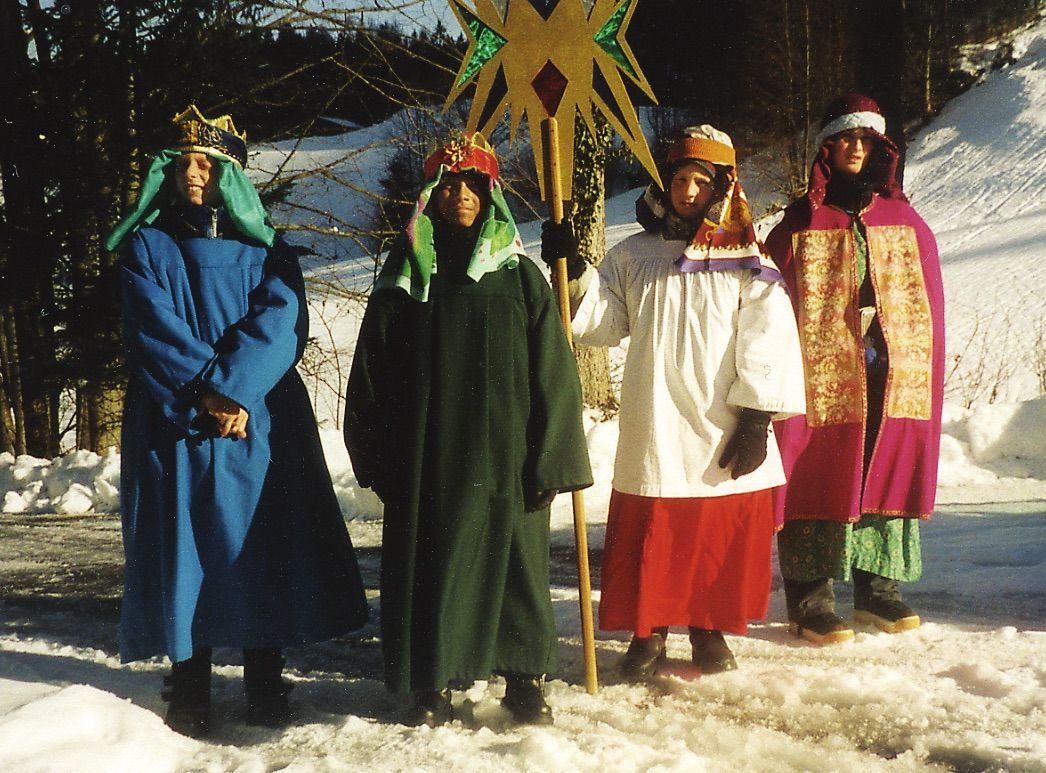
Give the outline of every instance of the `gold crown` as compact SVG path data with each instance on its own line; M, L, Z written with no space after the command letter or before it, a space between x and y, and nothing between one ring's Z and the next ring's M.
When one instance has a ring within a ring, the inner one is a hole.
M224 115L209 119L202 115L194 103L172 119L179 133L175 149L210 153L223 156L237 162L241 167L246 166L247 158L246 133L237 131L231 115Z

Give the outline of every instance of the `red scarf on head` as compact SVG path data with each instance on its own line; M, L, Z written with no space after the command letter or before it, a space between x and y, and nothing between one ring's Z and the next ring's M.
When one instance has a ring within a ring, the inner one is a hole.
M868 172L873 184L873 191L883 197L907 201L907 198L896 181L896 172L900 156L896 146L890 138L866 127L862 127L877 138L876 148L866 162ZM837 140L834 135L823 142L816 155L811 168L806 196L812 211L823 205L826 189L832 173L830 159L832 149Z
M476 132L457 135L429 155L425 160L423 166L424 180L430 180L434 178L438 169L443 164L449 172L477 171L487 176L491 183L491 188L499 179L499 167L493 150L482 134Z

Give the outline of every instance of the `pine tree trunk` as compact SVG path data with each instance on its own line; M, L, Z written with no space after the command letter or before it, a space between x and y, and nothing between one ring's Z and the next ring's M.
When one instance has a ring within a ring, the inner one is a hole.
M926 119L933 114L933 94L932 87L934 26L931 20L926 22L925 55L923 77L923 115Z
M52 272L56 263L57 241L50 228L52 207L48 164L50 148L43 142L51 136L46 110L53 109L37 75L45 71L51 49L47 35L34 27L32 43L36 50L36 68L30 60L24 21L18 3L0 4L0 70L7 76L0 79L0 104L8 112L0 136L0 171L3 187L3 231L0 235L0 258L5 280L0 292L4 302L6 346L3 363L16 432L15 445L19 452L49 458L58 452L58 391L56 373L55 299ZM27 13L40 15L39 4L29 4Z
M121 415L124 391L121 387L108 388L98 383L93 383L84 386L77 390L76 442L77 448L86 449L101 454L111 447L119 447L120 437Z
M897 181L902 184L906 144L904 132L906 113L905 98L905 79L907 8L907 0L862 0L854 5L857 18L877 19L876 23L867 25L856 38L856 79L858 90L874 98L879 104L886 123L888 136L894 141L901 153L897 171Z
M803 49L803 64L802 107L801 120L802 152L800 156L802 172L806 172L806 160L812 149L812 118L811 114L813 82L811 75L812 61L812 36L810 12L810 0L806 0L802 5L804 42Z
M597 136L593 137L581 121L577 122L574 156L575 165L573 181L574 200L570 218L578 238L579 252L590 263L597 266L605 255L605 170L608 150L611 143L611 130L604 120L596 119ZM610 413L616 411L618 402L611 383L608 350L578 345L575 352L585 405Z
M6 389L0 389L0 452L14 454L15 452L13 425L10 403L7 396Z
M70 297L66 300L69 318L76 321L66 332L69 350L62 363L62 374L67 383L76 384L76 447L99 452L105 451L119 431L119 412L122 396L119 381L119 299L115 290L115 255L105 250L101 238L118 216L123 197L123 176L110 152L120 144L111 142L112 133L123 127L127 117L116 120L96 108L105 97L104 83L113 71L93 54L95 44L106 33L102 7L97 3L81 3L68 16L64 56L85 75L80 84L64 91L68 115L66 138L68 156L74 159L78 172L63 184L66 239L77 259L69 269ZM132 16L124 10L121 14L121 52L126 55L125 39Z
M787 193L789 198L793 198L805 188L807 173L806 161L807 149L807 134L798 104L801 97L809 88L808 80L798 75L799 59L796 50L799 44L795 41L796 31L793 27L792 5L788 0L784 0L781 6L783 22L781 31L783 43L783 56L787 85L787 97L784 109L788 117L787 122L789 132L794 139L788 145L788 170Z
M2 377L2 388L0 388L0 451L9 452L17 455L25 452L24 426L16 420L16 415L12 408L20 405L20 396L13 391L18 387L12 375L10 333L14 332L10 309L4 309L0 318L0 377Z

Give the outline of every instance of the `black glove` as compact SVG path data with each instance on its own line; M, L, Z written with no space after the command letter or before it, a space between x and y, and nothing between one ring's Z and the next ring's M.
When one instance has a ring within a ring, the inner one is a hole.
M732 465L731 478L736 479L757 469L767 457L768 427L771 418L769 413L756 409L742 408L734 435L729 440L719 460L719 466L724 469Z
M569 280L577 279L584 273L587 263L579 254L577 241L572 225L568 219L558 223L547 221L542 222L541 249L541 259L553 269L557 259L566 258L567 262L567 276Z
M387 487L382 483L376 480L371 483L370 487L382 502L383 504L387 502L389 492Z
M559 491L553 489L551 490L546 490L524 495L524 504L525 512L533 512L544 509L550 505Z

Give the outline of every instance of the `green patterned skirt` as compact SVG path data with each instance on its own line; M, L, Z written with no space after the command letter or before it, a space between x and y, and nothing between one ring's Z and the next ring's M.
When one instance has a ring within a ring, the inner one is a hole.
M866 514L855 524L815 520L800 520L787 522L778 536L779 559L783 577L790 580L808 581L827 577L849 582L854 567L880 576L907 582L918 580L922 573L919 519Z

